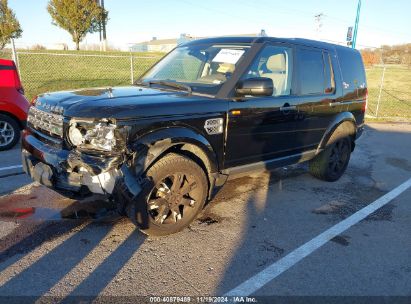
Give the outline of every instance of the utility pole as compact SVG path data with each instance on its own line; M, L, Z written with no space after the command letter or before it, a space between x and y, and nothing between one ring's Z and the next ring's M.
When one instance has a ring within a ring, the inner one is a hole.
M99 47L101 53L102 50L102 24L100 20L99 25ZM95 1L98 6L101 6L100 1L101 0L95 0Z
M106 28L106 24L105 15L103 15L102 25L103 43L103 50L106 51L107 49L107 45ZM101 6L104 12L104 0L101 0Z
M353 50L354 49L356 48L356 44L358 29L359 20L360 16L361 4L361 0L358 0L357 11L355 23L354 30L352 45Z
M11 38L12 55L12 58L19 72L19 65L18 56L16 50L14 38Z
M317 36L319 37L321 31L322 25L323 27L322 20L322 19L325 15L322 13L320 13L314 16L315 17L316 27Z
M100 22L99 31L99 38L100 46L99 44L100 50L101 53L102 49L102 27Z
M103 13L99 26L99 35L100 47L100 51L105 51L107 50L107 46L106 27L106 21L105 16ZM98 5L102 8L102 9L104 13L104 0L95 0Z

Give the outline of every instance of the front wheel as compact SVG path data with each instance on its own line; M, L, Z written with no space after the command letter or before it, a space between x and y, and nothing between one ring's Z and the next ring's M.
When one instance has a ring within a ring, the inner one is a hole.
M147 194L144 201L130 202L126 208L127 215L136 226L145 234L159 236L175 233L187 227L195 218L202 209L206 201L208 186L208 182L203 169L194 161L184 156L176 154L168 154L155 163L147 172L147 176L152 182L145 185L142 191Z
M20 138L20 129L18 123L12 118L6 115L2 114L0 114L0 151L8 150L15 146L19 140Z
M322 180L333 182L339 179L345 171L348 165L350 159L351 149L352 142L350 136L344 135L337 131L330 139L329 143L325 149L313 159L309 163L309 168L310 172L313 176Z

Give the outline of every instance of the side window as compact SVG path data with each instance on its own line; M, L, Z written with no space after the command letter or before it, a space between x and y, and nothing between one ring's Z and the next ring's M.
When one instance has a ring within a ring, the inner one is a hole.
M323 57L323 53L319 50L305 49L299 49L297 54L298 74L298 78L300 91L300 95L319 94L323 94L325 91L324 85L325 73Z
M245 75L244 78L264 77L271 78L273 81L274 89L273 96L283 96L291 94L292 66L292 48L275 46L266 46L254 60L251 67Z
M335 81L331 58L328 52L323 52L323 58L325 66L325 90L324 92L328 94L333 93L334 93L335 89Z

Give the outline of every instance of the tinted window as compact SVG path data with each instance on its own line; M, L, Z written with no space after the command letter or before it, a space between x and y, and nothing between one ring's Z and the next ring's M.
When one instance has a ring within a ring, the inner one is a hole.
M324 93L324 69L323 56L322 51L313 50L307 49L300 49L297 56L298 68L298 75L300 90L300 95L315 94L320 94Z
M348 48L338 48L337 52L339 59L343 80L346 84L350 85L347 87L351 89L354 88L365 88L366 82L364 68L361 56L359 52Z
M264 77L272 79L274 87L273 96L282 96L291 94L292 64L292 48L273 46L266 46L254 60L251 67L245 75L245 78Z

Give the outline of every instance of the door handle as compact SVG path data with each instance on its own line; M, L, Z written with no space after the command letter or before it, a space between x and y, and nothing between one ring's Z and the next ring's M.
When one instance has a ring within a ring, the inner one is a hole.
M334 100L330 100L332 101L328 104L332 107L333 106L337 106L342 104L342 102L338 101L337 102L334 98Z

